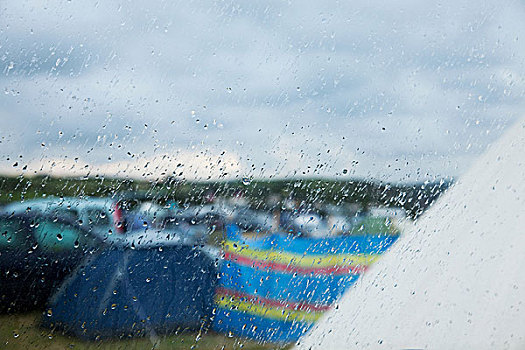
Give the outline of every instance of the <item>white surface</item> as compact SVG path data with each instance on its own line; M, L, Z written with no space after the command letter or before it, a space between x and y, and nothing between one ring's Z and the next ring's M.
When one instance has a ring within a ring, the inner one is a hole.
M429 209L410 231L405 234L388 253L384 255L342 299L337 310L330 313L309 333L299 343L299 349L499 349L525 349L525 119L512 128L480 158L466 174Z

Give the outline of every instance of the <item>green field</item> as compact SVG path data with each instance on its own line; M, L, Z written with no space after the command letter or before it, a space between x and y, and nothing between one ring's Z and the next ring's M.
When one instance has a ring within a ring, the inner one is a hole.
M158 343L154 344L148 337L119 340L109 340L88 342L40 327L39 322L41 315L40 311L25 314L9 315L0 315L0 349L28 349L57 350L61 349L96 350L111 350L115 349L130 350L143 350L157 349L161 350L192 349L246 349L250 350L263 349L280 349L274 345L262 345L249 340L223 336L212 332L201 336L194 332L184 332L175 335L159 336Z
M389 218L385 217L366 217L364 220L350 229L349 234L353 235L368 234L396 234L400 234L399 230L393 222Z
M347 204L357 204L362 210L372 206L403 207L409 217L416 217L426 208L449 186L451 182L445 182L403 185L390 184L356 179L350 179L346 181L322 179L280 180L253 180L248 185L242 181L191 182L172 178L168 178L157 182L126 179L96 178L57 178L46 176L22 177L12 177L0 176L0 205L11 202L43 197L116 196L127 193L133 195L148 196L160 201L175 200L180 205L205 203L208 196L229 198L242 192L253 209L272 210L281 206L284 199L293 198L305 204L334 204L339 206ZM273 203L277 199L278 203Z

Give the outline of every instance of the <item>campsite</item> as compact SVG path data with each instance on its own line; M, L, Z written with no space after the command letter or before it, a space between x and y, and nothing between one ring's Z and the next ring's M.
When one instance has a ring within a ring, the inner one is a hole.
M126 350L193 349L379 350L388 349L525 349L523 222L525 210L525 2L506 0L385 1L381 2L328 0L242 1L1 0L0 11L0 348L18 350L89 349Z
M106 197L73 196L69 193L35 193L31 199L31 186L27 187L24 201L6 203L1 209L3 222L2 269L5 280L2 296L6 325L24 320L27 334L18 333L15 339L5 339L7 344L44 333L81 344L104 344L121 339L144 339L139 342L160 347L176 334L187 337L222 339L235 345L287 347L298 339L356 280L399 236L402 221L408 220L405 208L381 210L363 206L393 200L400 195L379 199L373 192L360 203L337 206L350 210L333 212L333 199L312 206L300 204L301 191L287 193L282 190L301 187L278 184L261 209L261 198L250 194L250 186L233 184L206 184L208 192L215 188L213 199L181 203L160 188L147 192L117 192L107 195L111 189L102 190ZM60 182L79 180L50 178L45 181ZM272 203L283 192L287 197ZM428 190L428 202L436 197ZM199 347L208 348L204 339ZM4 188L10 184L8 179L3 182ZM192 191L204 185L195 184ZM221 192L234 194L231 198Z

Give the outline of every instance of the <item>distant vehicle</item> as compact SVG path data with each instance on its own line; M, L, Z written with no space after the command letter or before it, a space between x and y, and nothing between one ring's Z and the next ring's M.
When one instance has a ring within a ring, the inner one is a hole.
M258 211L246 208L242 208L234 213L231 221L243 230L255 232L256 231L264 231L268 232L272 230L272 224L274 220L273 216L269 213L261 211Z
M369 215L373 217L389 217L393 219L401 220L405 218L406 218L406 213L405 209L398 207L371 207L369 210Z
M397 222L389 216L372 215L365 211L357 212L351 216L336 212L320 213L306 211L302 212L287 210L283 210L280 214L280 229L284 232L299 236L316 238L336 236L372 234L382 233L389 234L398 234Z
M227 225L232 223L238 226L245 231L270 231L272 228L273 217L271 213L251 209L244 205L232 205L228 203L215 203L198 206L191 206L187 208L179 210L177 216L178 222L184 221L193 225L204 225L211 228L222 229Z
M209 204L197 206L191 206L179 209L176 216L179 221L183 220L192 225L205 225L209 227L214 226L219 229L222 229L226 223L232 218L237 208L221 203L215 203L213 204Z
M327 224L320 215L313 213L303 213L305 214L300 214L292 220L292 225L295 231L300 234L312 237L323 237L328 235L329 230Z
M126 231L124 214L125 208L125 204L110 198L88 198L90 197L76 198L71 197L67 198L46 198L29 200L21 202L10 203L2 208L1 213L8 215L19 215L23 214L44 215L64 219L75 222L80 226L88 227L92 232L100 238L105 239L113 233L123 233Z
M117 244L130 241L123 236L148 232L149 239L155 239L155 233L162 242L168 237L178 237L178 242L190 243L202 240L207 232L207 226L191 224L191 220L187 219L175 209L163 207L150 201L136 200L129 196L122 199L85 197L79 198L70 197L64 198L51 198L28 200L23 202L11 203L3 207L0 212L6 215L20 215L25 214L35 216L42 215L65 219L87 229L91 234L104 241Z

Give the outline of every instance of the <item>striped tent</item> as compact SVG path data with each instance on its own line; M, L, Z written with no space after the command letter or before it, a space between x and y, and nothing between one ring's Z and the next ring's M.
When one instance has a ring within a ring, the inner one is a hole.
M254 339L265 342L289 342L297 340L299 336L308 330L319 317L332 306L347 288L353 284L366 269L371 264L397 239L397 235L367 235L320 238L305 238L293 237L282 234L275 234L249 238L241 236L236 226L229 226L228 231L228 240L224 243L223 262L219 276L219 285L215 293L216 313L214 319L214 329L218 331Z

